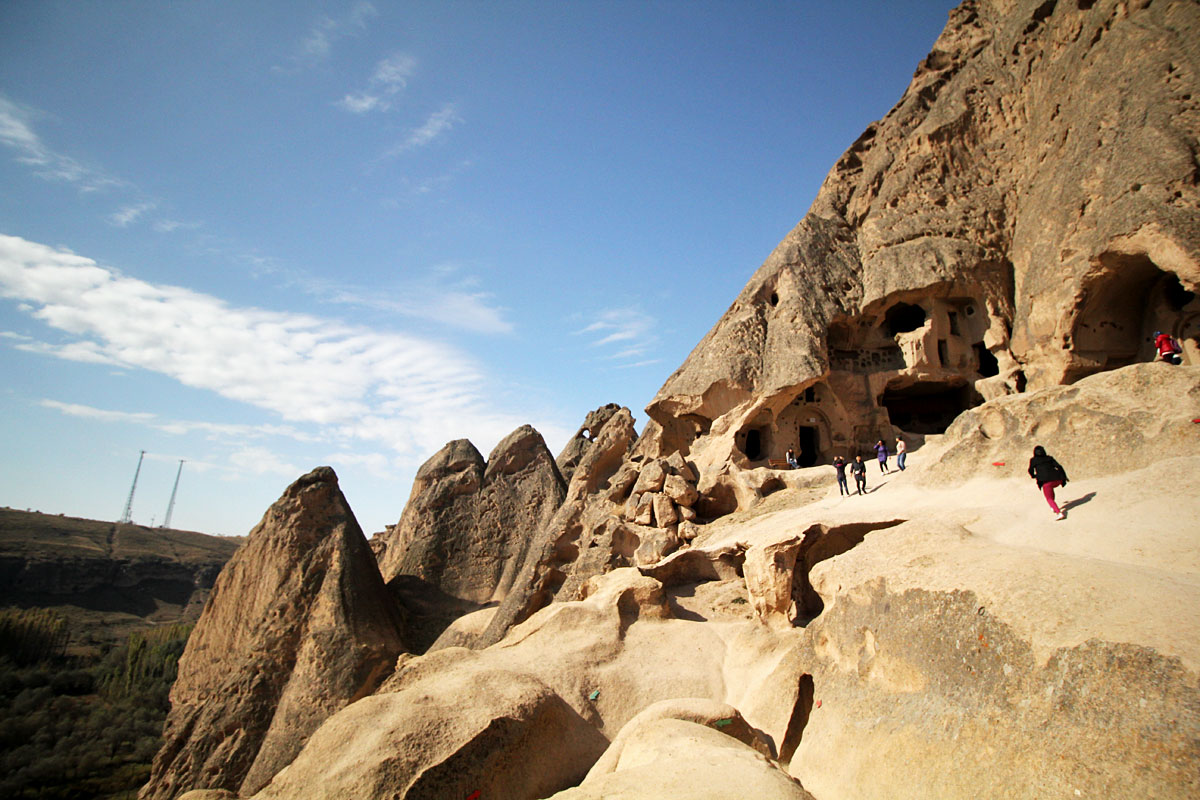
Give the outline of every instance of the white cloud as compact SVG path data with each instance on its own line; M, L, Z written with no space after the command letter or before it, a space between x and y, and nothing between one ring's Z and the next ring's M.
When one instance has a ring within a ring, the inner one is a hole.
M124 228L134 223L146 213L155 208L155 203L149 202L136 204L127 206L110 215L108 219L115 226Z
M230 464L236 471L250 473L256 475L279 475L290 479L304 472L304 471L263 447L246 447L232 453L229 457Z
M56 152L45 144L32 127L33 112L0 96L0 143L16 151L18 161L35 168L35 174L50 180L62 181L74 184L86 192L124 185L124 182L107 175L97 169L86 166L74 159Z
M359 114L377 110L384 111L391 109L393 97L407 86L408 79L416 72L416 60L407 54L397 53L377 63L366 89L348 94L338 103L345 110Z
M591 343L592 347L601 348L616 344L620 349L606 356L608 360L622 361L641 358L657 346L658 336L654 331L658 324L656 319L635 307L609 309L599 312L592 323L575 332L579 335L591 334L597 338ZM658 361L643 359L635 363L628 363L621 365L628 367L649 365Z
M385 153L385 158L391 158L412 150L427 146L453 128L454 125L462 121L454 104L446 104L439 110L431 114L421 126L410 131L402 141Z
M491 407L485 374L466 354L442 343L402 333L377 331L303 314L231 306L220 299L179 287L150 284L101 267L90 259L16 237L0 235L0 295L32 306L32 315L68 337L64 344L37 343L37 351L73 360L94 361L159 372L187 385L274 412L284 421L382 443L402 454L428 454L450 439L466 435L487 447L525 421ZM32 343L17 345L31 350Z

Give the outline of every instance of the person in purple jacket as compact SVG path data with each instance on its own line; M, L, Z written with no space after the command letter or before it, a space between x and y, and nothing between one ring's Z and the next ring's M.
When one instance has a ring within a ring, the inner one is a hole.
M889 472L887 461L889 454L887 446L881 438L874 447L882 473L886 473Z

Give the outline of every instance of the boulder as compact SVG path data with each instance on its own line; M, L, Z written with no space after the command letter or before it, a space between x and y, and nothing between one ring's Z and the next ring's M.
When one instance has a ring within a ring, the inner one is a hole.
M340 489L333 469L323 466L296 480L267 512L222 571L180 660L164 734L164 744L155 758L149 781L139 795L144 800L169 799L189 789L225 790L249 795L263 786L295 757L307 740L326 718L357 698L371 693L391 671L397 655L404 650L399 614L382 581L372 553Z
M696 722L667 717L646 720L624 737L612 770L590 775L580 786L551 796L552 800L600 800L619 797L629 800L659 800L663 798L714 797L751 797L766 800L813 800L798 781L791 778L765 755L715 727Z

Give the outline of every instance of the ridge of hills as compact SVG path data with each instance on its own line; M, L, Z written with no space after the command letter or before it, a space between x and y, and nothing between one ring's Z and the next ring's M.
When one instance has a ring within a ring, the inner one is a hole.
M124 640L128 634L147 626L195 622L222 567L241 543L242 538L219 537L200 533L0 508L0 606L53 609L71 623L72 652L106 646Z

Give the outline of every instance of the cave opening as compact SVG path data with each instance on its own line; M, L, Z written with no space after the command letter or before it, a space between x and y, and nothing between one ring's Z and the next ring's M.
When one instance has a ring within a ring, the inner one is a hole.
M753 461L760 460L763 456L762 448L763 440L761 431L757 429L749 429L746 434L745 454L748 460Z
M1174 333L1180 329L1189 312L1196 309L1196 296L1182 286L1177 276L1160 269L1146 254L1103 253L1098 260L1100 269L1082 288L1078 313L1070 336L1072 363L1064 376L1065 382L1070 383L1091 374L1154 359L1153 332L1159 330Z
M942 434L958 415L972 406L970 387L964 383L953 383L923 382L906 386L886 388L879 403L887 410L891 423L907 432L923 434Z
M999 364L994 354L993 355L981 341L973 345L978 361L978 373L985 378L995 376L999 374Z
M914 331L924 326L926 319L926 312L921 306L900 302L888 309L885 316L885 324L890 335L894 337L898 334Z

